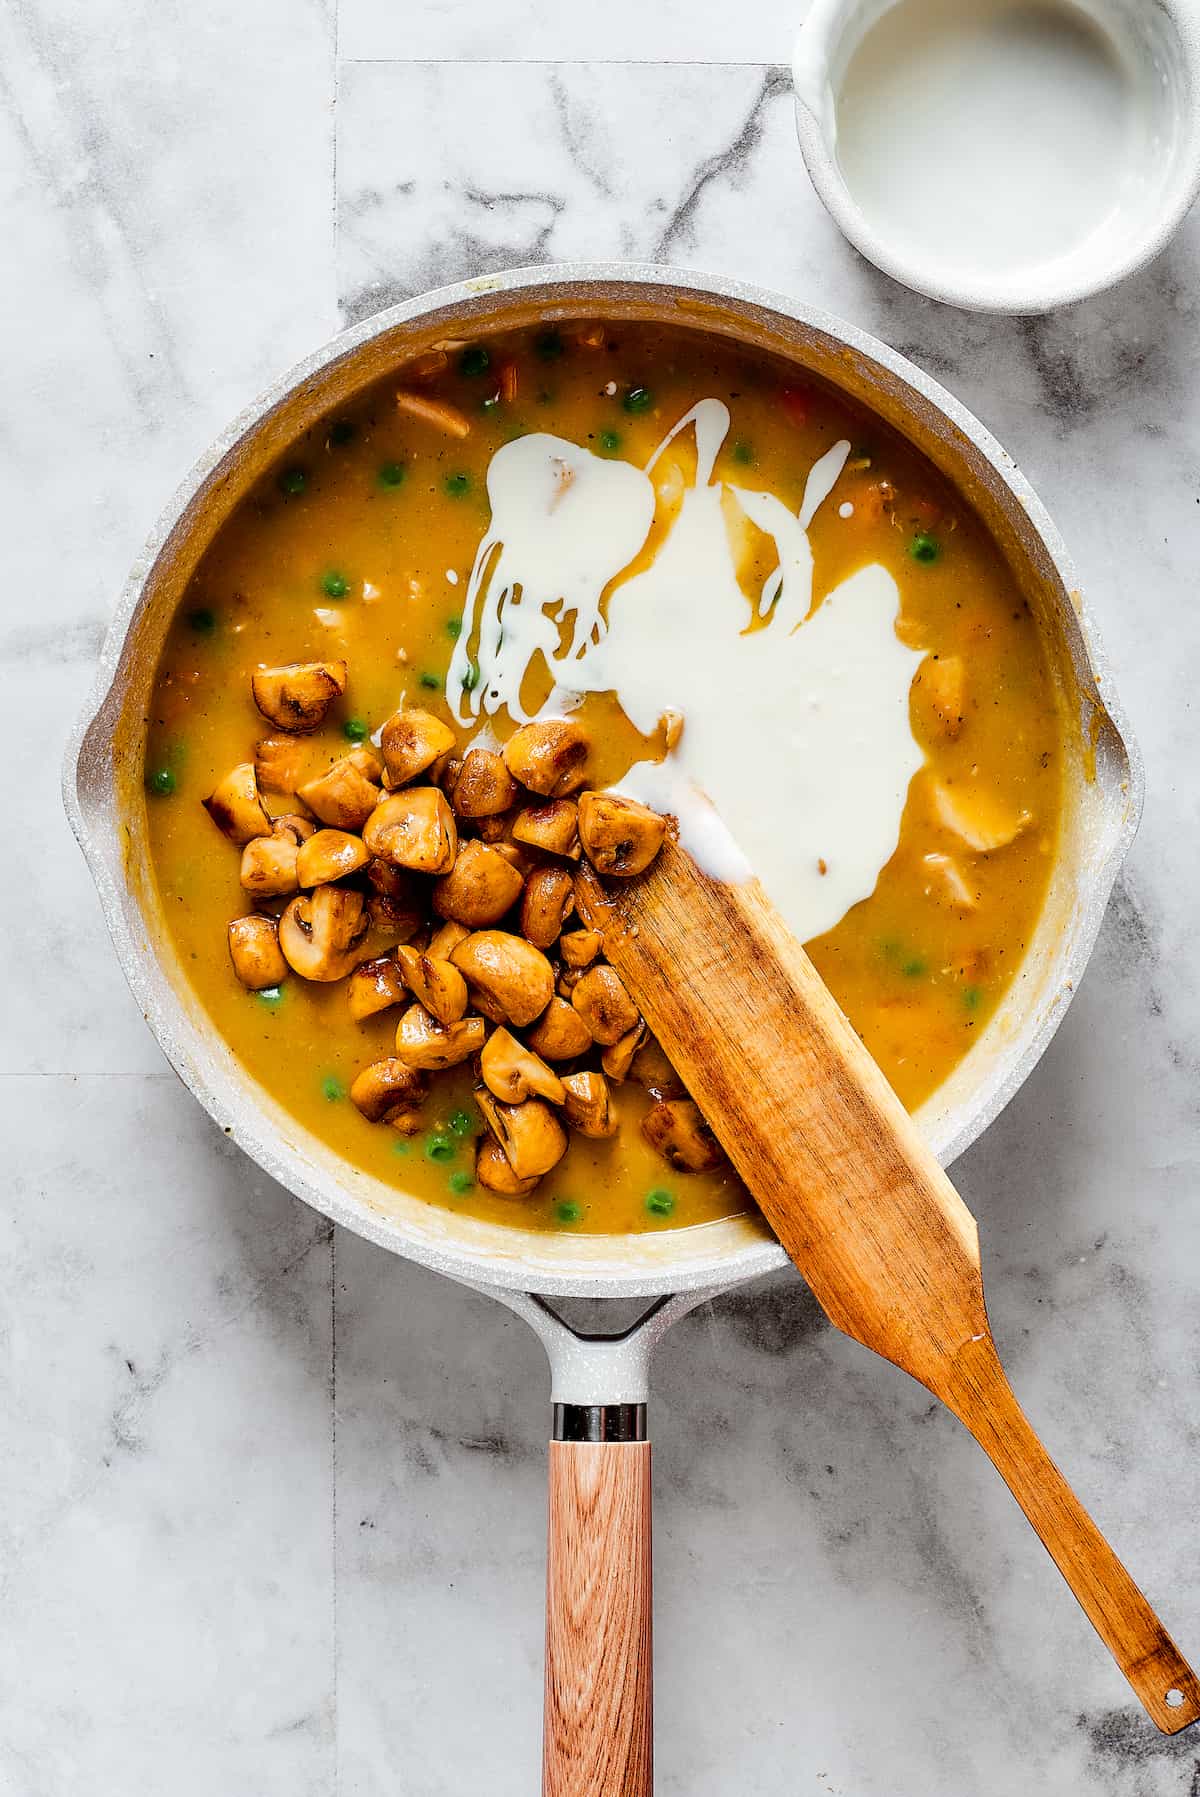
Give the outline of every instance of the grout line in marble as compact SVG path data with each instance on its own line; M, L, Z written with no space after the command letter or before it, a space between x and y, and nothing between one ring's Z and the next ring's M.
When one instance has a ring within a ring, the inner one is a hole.
M674 70L694 68L727 69L772 69L790 72L790 63L784 58L763 57L700 59L642 58L614 58L569 56L545 58L522 57L363 57L350 56L337 59L343 67L443 68L450 67L520 67L543 68L576 67L618 67L657 68Z
M341 0L334 0L333 34L331 130L331 161L332 267L334 286L335 304L340 314L341 303L339 269L340 216L338 169L339 153L339 115L340 79L343 62L340 51Z
M76 1083L88 1081L108 1081L121 1080L178 1083L178 1077L169 1067L160 1071L152 1070L78 1070L64 1069L21 1071L0 1069L0 1081L70 1081Z

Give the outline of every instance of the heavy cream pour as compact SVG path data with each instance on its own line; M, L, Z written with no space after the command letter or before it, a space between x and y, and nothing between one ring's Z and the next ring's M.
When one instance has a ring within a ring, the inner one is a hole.
M543 715L562 715L587 692L614 691L635 727L649 735L669 708L687 720L678 746L663 764L639 763L622 789L678 816L683 845L717 877L736 879L757 873L802 941L822 934L871 891L896 846L908 785L923 759L909 724L909 689L919 657L894 634L900 598L893 578L877 564L858 571L812 611L812 556L806 529L841 473L850 445L839 442L812 467L798 517L771 493L713 483L713 467L730 424L725 405L706 398L676 424L643 472L544 433L520 438L496 451L487 474L493 521L474 562L447 689L461 694L461 721L502 711L523 722L522 685L538 653L556 683ZM654 466L675 435L694 427L698 466L668 533L649 567L619 579L644 546L655 512ZM780 559L753 607L739 585L726 511L730 503L774 542ZM462 689L473 658L480 671L473 691ZM609 587L606 626L600 599Z

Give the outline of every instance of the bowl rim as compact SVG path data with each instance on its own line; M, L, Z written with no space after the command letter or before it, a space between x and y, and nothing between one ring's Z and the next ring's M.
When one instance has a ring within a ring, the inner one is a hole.
M1054 1002L1045 1006L1036 1032L986 1096L936 1148L946 1166L977 1139L1027 1078L1059 1025L1092 951L1112 886L1138 826L1144 788L1143 763L1113 686L1105 655L1080 593L1077 576L1060 534L1013 460L968 409L908 359L857 327L788 297L745 282L657 264L575 263L525 266L470 279L406 300L345 330L290 368L238 414L201 455L167 502L125 583L104 640L92 688L66 743L62 783L65 809L97 887L106 923L126 979L168 1059L212 1118L267 1174L333 1221L413 1261L469 1283L562 1296L631 1296L725 1288L786 1266L788 1257L775 1239L750 1236L732 1252L692 1253L676 1268L666 1253L617 1266L503 1251L485 1254L459 1243L431 1240L353 1198L287 1141L261 1102L251 1103L249 1126L231 1080L210 1082L192 1061L186 1044L191 1025L173 994L165 1016L150 976L159 958L132 927L124 909L125 883L115 878L101 842L93 834L85 790L91 769L93 733L104 743L103 720L120 680L124 652L146 585L177 524L232 450L294 391L393 327L467 303L542 287L551 303L577 290L646 288L736 302L823 334L884 368L950 422L986 460L1025 515L1071 600L1085 658L1123 754L1121 817L1094 872ZM685 1230L649 1234L644 1243L667 1243L703 1233Z
M1167 247L1200 193L1200 3L1196 0L1155 0L1155 10L1171 22L1187 90L1178 114L1184 127L1178 157L1181 174L1173 195L1127 249L1102 272L1070 276L1071 262L1064 261L1062 277L1031 285L1025 295L991 286L984 274L975 279L940 275L935 267L908 256L872 227L845 182L821 112L828 83L828 41L854 0L815 0L796 36L792 65L796 127L801 153L815 191L842 234L869 261L899 283L938 302L969 310L1005 315L1037 315L1088 299L1108 290L1149 264Z

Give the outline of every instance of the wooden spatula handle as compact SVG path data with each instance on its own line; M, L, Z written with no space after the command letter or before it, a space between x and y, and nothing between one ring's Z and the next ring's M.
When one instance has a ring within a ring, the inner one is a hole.
M649 1442L555 1442L550 1443L543 1797L650 1797L653 1790L651 1548L651 1479Z
M962 1356L961 1374L943 1385L941 1396L988 1454L1150 1717L1165 1733L1175 1733L1200 1718L1200 1681L1179 1652L1151 1606L1058 1469L1016 1399L990 1340L973 1345Z

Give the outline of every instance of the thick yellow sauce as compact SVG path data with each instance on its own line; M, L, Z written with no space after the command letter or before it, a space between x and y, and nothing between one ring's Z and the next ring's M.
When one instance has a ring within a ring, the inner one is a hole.
M271 731L250 698L250 675L258 665L344 656L350 667L348 692L303 751L314 775L404 702L449 715L441 695L473 556L489 521L485 477L491 454L513 436L540 429L642 465L676 418L703 395L724 399L734 420L715 478L767 487L797 511L811 463L841 436L854 445L847 467L811 527L817 600L858 568L878 561L896 578L903 606L899 630L909 645L966 665L961 728L948 735L919 674L912 691L911 721L928 763L912 782L898 846L871 895L808 949L905 1104L917 1106L969 1051L1018 968L1043 902L1058 829L1062 720L1036 625L993 541L924 459L874 418L768 359L684 330L617 324L594 345L568 332L489 340L489 367L470 374L456 357L417 389L463 410L472 431L459 440L396 409L399 374L305 436L227 522L203 558L163 650L148 733L147 780L152 859L168 927L204 1009L252 1074L303 1123L358 1166L429 1201L528 1226L614 1232L691 1225L742 1209L747 1197L732 1173L676 1174L646 1145L637 1126L648 1097L631 1082L615 1091L623 1127L600 1143L573 1135L567 1156L527 1199L500 1199L472 1183L471 1070L437 1076L427 1110L431 1133L408 1140L361 1117L345 1095L357 1071L392 1052L397 1011L353 1023L343 988L288 978L276 999L244 991L227 955L226 924L251 908L238 882L239 853L218 834L199 801ZM989 853L973 853L936 813L935 781L985 792L1024 824L1014 840ZM596 784L615 778L645 749L612 699L589 700L585 715L603 739ZM971 886L972 910L948 905L924 857L947 853ZM432 1139L450 1134L453 1158L430 1158ZM646 1208L649 1192L670 1194L671 1207Z

